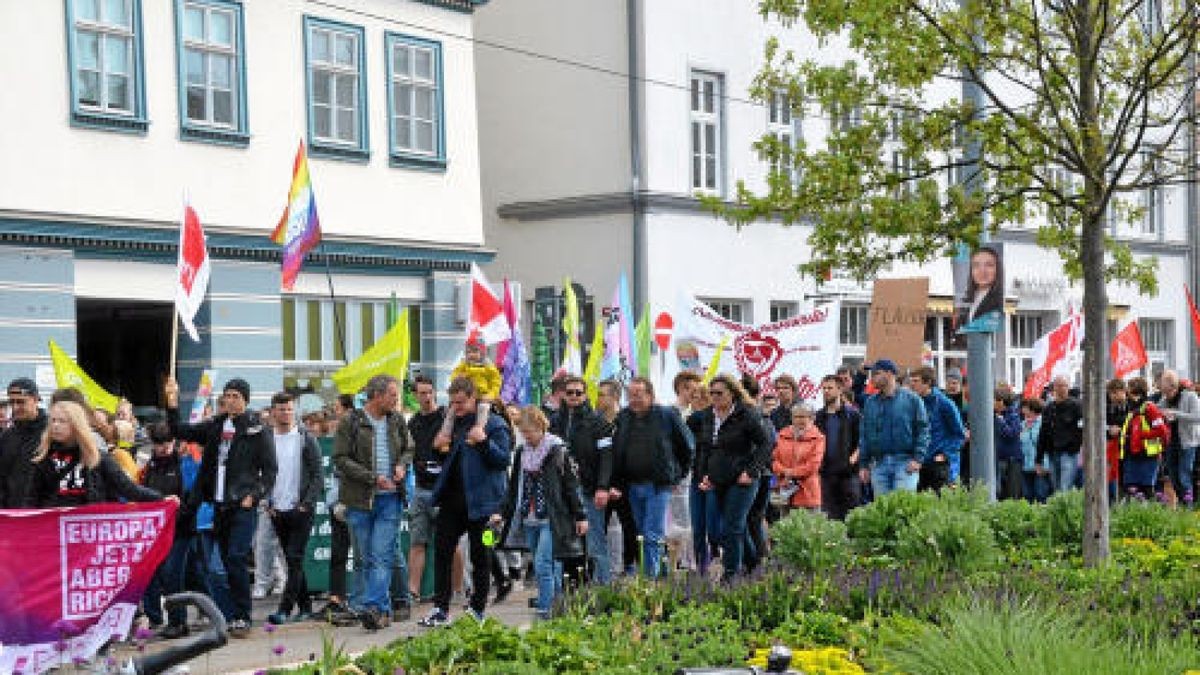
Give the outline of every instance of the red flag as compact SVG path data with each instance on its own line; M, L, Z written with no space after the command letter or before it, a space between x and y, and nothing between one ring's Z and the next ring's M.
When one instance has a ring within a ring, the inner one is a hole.
M1036 341L1033 348L1033 369L1028 379L1023 393L1026 398L1039 398L1044 388L1061 368L1069 356L1081 347L1083 332L1083 315L1073 310L1064 322Z
M194 324L194 318L207 292L210 269L210 262L206 247L206 241L201 223L195 210L185 200L184 209L184 216L181 228L177 267L177 277L175 294L177 311L184 327L193 340L199 343L200 339Z
M518 319L517 310L517 304L513 294L514 290L507 278L505 278L503 284L504 293L503 302L503 310L505 318L511 332L515 332ZM510 336L510 339L503 341L498 345L496 353L496 364L503 363L507 354L508 349L512 346L512 340Z
M1131 321L1128 325L1117 333L1110 347L1110 359L1113 364L1115 377L1121 378L1144 367L1148 360L1137 321Z
M1190 312L1194 339L1200 342L1200 312L1198 312L1191 292L1186 283L1184 286Z
M511 329L507 321L501 301L496 295L480 269L473 262L472 267L472 286L470 315L468 325L468 334L477 336L487 346L511 339Z

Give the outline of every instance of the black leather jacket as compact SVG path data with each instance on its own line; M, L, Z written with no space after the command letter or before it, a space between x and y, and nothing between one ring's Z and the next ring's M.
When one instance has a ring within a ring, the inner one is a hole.
M273 488L277 472L276 458L271 430L262 424L255 413L246 413L233 418L235 434L231 442L226 465L226 502L239 502L250 495L255 505L264 498L268 498ZM181 440L203 444L203 453L198 478L193 490L199 501L216 501L217 474L222 428L228 415L222 414L210 420L194 424L181 423L178 409L167 409L167 420L174 436Z

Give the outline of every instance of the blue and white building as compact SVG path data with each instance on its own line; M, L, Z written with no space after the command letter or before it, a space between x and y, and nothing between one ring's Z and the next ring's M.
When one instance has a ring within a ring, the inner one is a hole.
M236 375L249 380L257 406L282 386L329 391L328 374L369 347L385 331L385 307L392 296L413 309L414 359L424 371L444 378L458 353L463 328L457 308L470 263L492 258L483 241L476 113L473 12L483 0L42 0L0 3L0 160L0 380L35 375L52 389L47 340L56 340L103 385L141 405L157 404L160 379L168 367L175 259L183 201L188 199L204 223L213 259L210 292L200 316L202 342L179 339L179 378L186 391L195 386L200 368L216 368L219 382ZM306 144L325 244L310 255L293 292L280 292L279 249L268 239L284 206L298 142Z

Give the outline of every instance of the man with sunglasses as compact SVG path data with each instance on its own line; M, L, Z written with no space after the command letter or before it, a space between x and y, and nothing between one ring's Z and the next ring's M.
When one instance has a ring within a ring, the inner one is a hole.
M588 520L587 553L593 567L593 578L597 583L606 584L612 579L605 522L612 474L612 426L591 408L587 396L587 385L581 377L570 376L565 381L563 402L550 428L550 432L564 440L570 455L578 466L579 480Z
M0 508L19 508L25 506L26 489L32 479L33 464L31 460L45 432L47 425L47 415L39 406L40 399L36 383L28 378L17 378L8 385L7 394L11 410L11 426L0 435Z

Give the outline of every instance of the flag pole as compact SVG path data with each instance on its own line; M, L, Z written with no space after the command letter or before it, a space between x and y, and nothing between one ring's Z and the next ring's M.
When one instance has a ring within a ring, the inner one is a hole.
M348 352L346 348L345 334L337 310L337 304L333 281L332 280L332 272L329 254L326 249L324 240L320 241L321 254L324 259L328 289L331 300L333 318L335 327L335 336L342 349L343 362L349 363Z
M169 373L170 379L174 379L176 375L176 366L179 325L179 317L178 304L173 305L172 320L172 326L170 348Z

